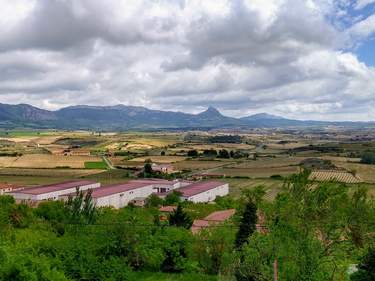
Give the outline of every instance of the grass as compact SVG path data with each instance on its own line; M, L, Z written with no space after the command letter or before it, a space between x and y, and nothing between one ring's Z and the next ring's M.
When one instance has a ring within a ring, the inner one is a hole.
M234 197L239 197L241 194L241 190L248 189L252 189L256 187L257 186L263 186L266 190L267 194L266 192L265 198L268 200L273 200L276 195L281 189L283 182L282 180L268 179L242 179L224 178L226 179L221 179L221 181L228 183L230 188L229 191L230 191L230 195Z
M107 169L107 166L105 162L103 161L86 161L84 164L85 168L88 169Z

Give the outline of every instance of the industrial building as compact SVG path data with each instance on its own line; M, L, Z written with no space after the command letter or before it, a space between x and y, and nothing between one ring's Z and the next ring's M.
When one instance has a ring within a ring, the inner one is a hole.
M28 200L32 201L53 200L58 200L60 196L71 193L76 192L76 189L82 190L95 189L100 187L100 183L95 182L86 180L79 180L75 181L70 181L54 184L46 185L42 185L30 188L23 188L12 191L6 194L11 195L17 200Z
M178 191L182 193L181 198L184 201L191 201L195 203L203 202L207 202L214 201L217 196L223 196L228 195L229 191L229 184L217 181L202 181L185 186L178 189Z
M131 203L142 207L146 202L147 198L152 194L156 194L161 197L174 190L181 192L181 199L185 201L200 202L208 202L212 201L218 196L224 196L228 194L229 190L228 184L216 181L196 182L192 182L181 180L170 181L162 179L141 179L139 180L134 180L124 183L114 184L101 187L99 183L85 180L65 182L61 183L14 190L8 194L13 196L17 201L28 200L32 201L53 200L68 200L69 197L76 195L77 188L82 191L88 190L92 190L92 197L94 202L97 207L111 206L115 208L121 208Z

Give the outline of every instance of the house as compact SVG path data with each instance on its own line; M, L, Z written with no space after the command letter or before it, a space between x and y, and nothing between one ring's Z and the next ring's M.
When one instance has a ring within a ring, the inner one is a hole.
M152 169L155 173L156 172L167 174L170 174L176 172L173 166L174 165L168 164L157 164L153 163L152 165Z
M227 209L229 210L217 211L212 213L203 219L200 219L194 220L193 224L191 228L192 233L195 234L197 233L201 230L210 226L219 224L224 222L230 218L235 214L235 209Z
M5 183L0 183L0 195L4 195L5 193L10 192L18 187L16 186L11 184Z
M29 200L33 201L52 200L58 200L62 195L71 193L75 192L77 188L81 190L95 189L100 187L100 183L92 181L84 180L78 180L74 181L70 181L59 183L47 185L42 185L34 187L28 188L21 188L7 193L12 196L17 200Z
M178 191L182 193L181 198L184 201L191 201L195 203L203 202L207 202L214 201L217 196L226 196L229 192L229 184L217 181L202 181L187 185L178 189Z

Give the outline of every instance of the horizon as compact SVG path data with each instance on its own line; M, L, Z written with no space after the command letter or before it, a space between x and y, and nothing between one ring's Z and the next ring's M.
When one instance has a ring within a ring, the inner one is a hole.
M25 103L44 109L52 110L75 105L108 106L120 104L145 107L150 109L197 114L211 105L219 109L223 115L238 118L260 113L266 113L296 120L341 121L374 121L375 93L375 0L336 1L332 0L281 0L256 1L238 0L199 1L195 0L177 1L168 0L162 1L103 1L16 0L12 1L0 0L0 102L8 104Z
M114 107L118 106L133 107L140 107L149 110L161 111L188 114L194 115L198 115L207 111L211 108L218 111L222 116L226 117L238 119L249 117L253 117L259 115L267 115L278 118L287 120L310 121L332 122L332 123L336 122L371 123L375 123L375 118L374 120L360 121L362 120L357 121L349 120L326 120L308 119L290 118L287 116L283 116L267 112L255 112L248 115L240 116L232 116L224 114L219 108L210 105L204 109L200 111L196 112L186 112L182 111L170 110L155 109L143 106L133 105L120 104L106 105L96 105L82 104L70 105L66 106L56 109L49 109L40 107L30 104L26 103L22 103L8 104L0 102L0 104L7 105L14 105L16 106L21 105L25 105L53 112L57 111L61 109L72 107Z

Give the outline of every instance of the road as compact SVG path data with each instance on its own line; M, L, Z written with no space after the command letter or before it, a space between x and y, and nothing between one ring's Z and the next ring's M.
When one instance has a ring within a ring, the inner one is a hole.
M114 167L112 163L106 156L102 156L102 160L106 163L107 167L111 170L116 169L116 167Z

